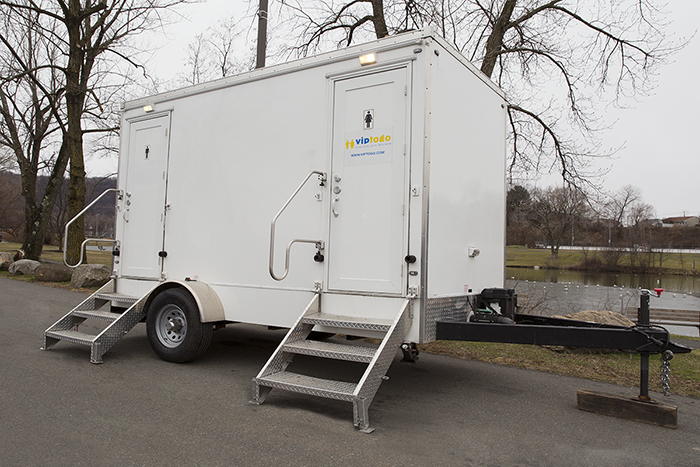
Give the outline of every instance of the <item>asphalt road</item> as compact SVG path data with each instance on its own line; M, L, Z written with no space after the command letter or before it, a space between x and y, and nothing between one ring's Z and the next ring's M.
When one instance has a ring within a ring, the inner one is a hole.
M352 425L352 404L273 390L263 406L250 405L251 381L285 333L251 326L234 325L216 332L209 352L196 362L179 366L159 360L149 347L142 323L105 354L103 365L89 364L89 348L61 342L48 352L40 351L43 330L85 297L81 294L7 279L0 281L0 466L266 466L377 465L396 466L455 465L464 466L700 466L700 400L676 396L665 398L664 402L678 405L679 427L675 430L579 411L576 407L576 389L582 388L634 396L638 390L543 373L423 354L416 365L395 361L370 408L370 423L377 430L369 435L358 432Z

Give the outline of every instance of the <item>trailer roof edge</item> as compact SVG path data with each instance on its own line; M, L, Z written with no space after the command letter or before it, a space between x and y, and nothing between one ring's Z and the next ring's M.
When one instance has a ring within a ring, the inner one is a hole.
M265 79L293 72L347 60L353 57L358 57L369 52L382 52L412 45L420 45L429 39L436 42L479 78L501 97L505 98L504 92L458 51L444 39L438 35L432 27L422 29L387 37L341 49L249 71L239 74L187 87L169 91L124 102L121 109L123 112L180 98L209 92L246 83Z

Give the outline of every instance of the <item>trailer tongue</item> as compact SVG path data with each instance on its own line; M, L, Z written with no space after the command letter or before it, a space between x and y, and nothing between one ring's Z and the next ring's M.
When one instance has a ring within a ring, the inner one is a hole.
M667 350L677 353L689 353L692 349L672 342L667 330L659 326L650 325L648 321L648 293L641 293L643 309L646 296L647 322L643 321L644 312L640 312L640 322L635 326L631 327L517 313L517 297L512 289L486 289L471 301L472 310L462 318L438 320L436 336L437 340L452 340L562 346L624 350L639 353L661 353ZM493 304L498 304L500 309L494 309Z

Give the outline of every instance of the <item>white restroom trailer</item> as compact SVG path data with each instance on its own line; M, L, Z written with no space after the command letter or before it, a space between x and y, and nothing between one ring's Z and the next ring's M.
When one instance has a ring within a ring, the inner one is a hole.
M450 45L428 28L129 102L123 106L113 280L93 300L136 312L129 327L146 315L151 343L162 358L183 362L202 354L208 344L213 324L244 323L290 328L291 332L253 383L253 400L260 403L273 387L354 402L356 426L368 430L367 408L399 345L435 341L435 319L467 313L466 298L488 287L503 287L505 260L505 175L506 107L503 93ZM359 383L332 382L287 371L288 358L296 353L368 363L368 372ZM368 355L348 344L306 340L311 329L341 334L380 337L383 343ZM93 348L93 361L99 361L111 342ZM64 337L48 330L46 348Z

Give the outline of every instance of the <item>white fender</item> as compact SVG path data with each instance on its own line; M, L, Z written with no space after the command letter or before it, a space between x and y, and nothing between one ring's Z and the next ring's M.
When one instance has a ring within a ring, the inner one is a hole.
M223 306L217 294L210 286L203 282L195 281L169 281L161 284L151 292L148 303L161 291L165 289L180 286L188 290L195 300L199 310L200 318L202 323L224 321L225 315Z

